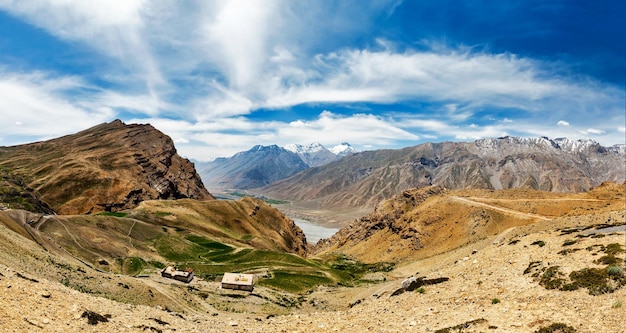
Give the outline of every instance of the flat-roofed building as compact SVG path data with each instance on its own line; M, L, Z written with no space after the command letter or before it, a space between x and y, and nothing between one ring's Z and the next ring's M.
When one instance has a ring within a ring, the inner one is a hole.
M169 278L188 283L192 280L194 275L192 269L188 268L187 267L184 271L178 270L173 266L168 266L162 270L161 273L163 277Z
M229 273L224 273L221 283L221 287L224 289L231 289L238 290L253 291L254 287L254 274Z

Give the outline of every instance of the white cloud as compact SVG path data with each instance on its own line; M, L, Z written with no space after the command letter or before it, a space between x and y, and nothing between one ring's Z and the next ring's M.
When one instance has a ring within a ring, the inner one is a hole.
M605 131L598 129L593 128L589 128L587 129L579 131L581 132L581 133L586 135L589 134L604 134L605 132Z
M0 73L0 114L7 124L22 123L3 130L1 141L11 143L10 135L32 135L49 136L69 133L112 118L122 111L130 112L139 121L148 121L171 136L188 156L217 157L247 149L254 144L277 144L321 142L331 145L343 141L374 147L439 138L464 140L505 135L543 135L581 138L590 135L606 143L623 142L624 127L614 128L623 122L623 90L588 79L570 78L552 73L550 63L505 53L495 54L424 41L422 50L403 48L400 52L394 43L371 35L372 48L343 44L342 37L363 37L375 17L398 6L398 1L342 1L334 3L332 12L326 2L266 1L216 1L188 3L141 0L118 1L42 0L22 1L0 0L0 7L61 39L84 44L106 56L112 63L105 62L101 79L114 86L106 89L86 83L84 78L51 74ZM348 116L323 111L316 119L292 119L283 121L251 120L245 117L260 108L281 110L308 103L366 103L391 104L399 102L420 104L414 109L377 114L378 110L366 110ZM509 110L516 110L515 127L506 116ZM65 116L73 122L54 122ZM575 127L563 118L586 127Z
M81 130L109 119L115 115L111 109L101 108L92 110L81 107L81 102L68 98L67 94L72 91L79 91L87 86L79 79L71 76L55 77L39 72L28 74L9 74L0 72L0 116L7 125L3 127L1 134L7 144L15 144L40 139L49 138ZM14 124L14 127L7 124Z
M177 149L182 155L189 156L202 160L208 160L224 156L230 156L237 152L247 150L256 144L267 145L276 144L283 146L293 143L306 144L317 142L329 147L346 141L355 146L372 145L378 147L387 147L397 140L404 140L417 142L419 136L402 129L390 121L371 114L357 114L350 116L343 116L327 111L322 111L316 119L289 122L275 121L255 122L245 118L218 118L193 123L181 120L174 120L159 118L133 119L129 122L149 123L175 139L183 138L187 141L181 140L177 141Z
M618 127L617 131L618 129L618 131L624 133L622 132L626 132L626 127L622 126Z
M148 90L154 90L155 86L163 84L164 80L147 42L143 31L145 22L142 13L147 10L148 0L127 0L123 1L93 0L88 1L76 0L36 0L30 1L0 0L0 8L5 10L14 15L23 18L30 23L47 31L52 35L64 40L77 41L84 43L104 54L117 59L122 66L133 72L139 71L147 86Z

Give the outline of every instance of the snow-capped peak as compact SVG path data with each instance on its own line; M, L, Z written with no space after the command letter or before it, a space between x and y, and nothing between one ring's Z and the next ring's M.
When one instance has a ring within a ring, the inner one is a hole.
M334 154L338 156L344 156L356 153L357 151L350 144L346 142L342 142L340 145L336 145L329 150Z
M284 147L287 150L297 154L309 154L318 152L327 149L319 143L315 142L305 146L298 144L289 144Z

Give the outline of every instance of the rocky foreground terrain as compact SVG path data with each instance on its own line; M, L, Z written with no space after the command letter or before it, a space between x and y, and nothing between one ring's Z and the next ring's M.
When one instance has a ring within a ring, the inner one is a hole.
M20 269L16 258L9 267L5 258L0 265L0 329L5 332L334 332L624 332L626 287L619 288L626 278L609 275L604 281L580 285L577 290L568 290L562 286L571 284L570 273L588 269L606 270L607 266L620 266L623 274L626 237L623 222L626 218L622 210L589 215L562 218L509 229L495 236L439 255L401 264L378 283L351 287L324 287L304 296L303 302L289 310L286 315L267 315L250 306L250 311L240 310L236 312L219 310L207 303L203 308L174 312L160 306L152 307L120 303L104 298L79 292ZM238 302L255 303L255 297L248 293L232 291L226 296ZM425 284L409 292L402 288L403 280L413 277ZM207 288L219 290L218 282L195 280L188 288ZM152 276L152 286L183 283ZM561 288L547 289L557 278L562 279ZM620 226L608 229L606 222ZM539 330L559 327L567 330ZM611 252L616 261L609 261Z

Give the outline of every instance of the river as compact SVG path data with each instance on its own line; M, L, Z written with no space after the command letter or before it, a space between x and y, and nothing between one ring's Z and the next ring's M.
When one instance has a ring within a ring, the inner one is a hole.
M313 223L304 219L292 218L296 225L302 229L306 237L308 243L314 244L321 239L325 238L329 238L336 233L340 229L334 228L330 228L321 226Z

